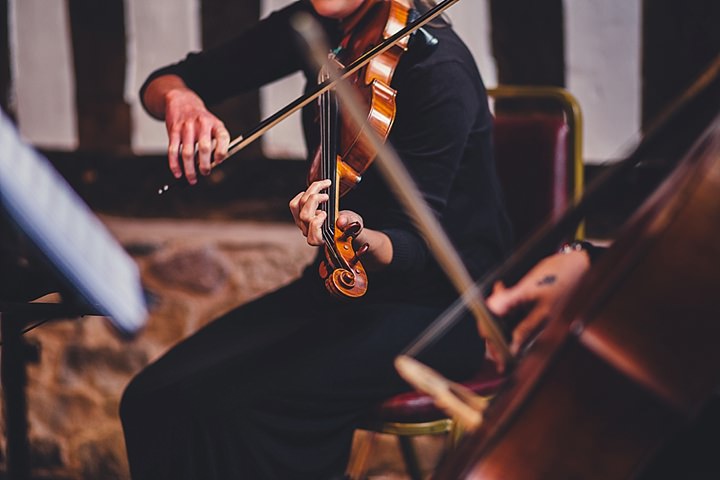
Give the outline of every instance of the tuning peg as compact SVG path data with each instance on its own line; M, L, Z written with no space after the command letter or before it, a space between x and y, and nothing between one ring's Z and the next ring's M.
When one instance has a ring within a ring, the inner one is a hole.
M348 263L352 268L360 259L360 257L364 255L369 249L369 244L365 243L356 251L354 256L350 259Z
M359 234L362 229L361 223L357 222L352 222L346 227L342 234L341 238L343 241L349 238L355 238Z

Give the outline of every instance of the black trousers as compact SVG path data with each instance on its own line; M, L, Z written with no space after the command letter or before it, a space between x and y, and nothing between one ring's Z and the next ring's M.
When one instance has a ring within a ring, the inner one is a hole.
M409 389L393 369L393 358L444 310L444 306L386 302L341 302L330 298L313 280L302 279L235 310L211 323L175 347L135 377L125 391L120 408L132 478L136 480L187 479L325 479L343 473L347 462L354 428L371 407L387 397ZM419 358L454 380L471 375L483 361L484 347L473 321L469 316L431 347Z

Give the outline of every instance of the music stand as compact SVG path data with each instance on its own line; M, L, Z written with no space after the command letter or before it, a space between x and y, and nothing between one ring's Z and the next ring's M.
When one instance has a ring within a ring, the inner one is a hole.
M2 381L7 434L7 473L9 478L23 480L30 479L30 470L25 389L29 345L23 340L23 331L27 323L41 319L75 318L87 315L101 315L107 317L111 325L121 337L128 339L137 334L145 324L148 310L137 266L91 210L44 157L20 140L18 132L5 114L0 110L0 210L21 230L43 262L65 288L62 304L0 302L0 327L2 335Z

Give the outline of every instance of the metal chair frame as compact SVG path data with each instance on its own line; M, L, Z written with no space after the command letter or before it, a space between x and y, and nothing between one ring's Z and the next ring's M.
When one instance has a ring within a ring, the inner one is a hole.
M572 182L571 195L573 202L578 202L583 195L584 181L583 138L584 121L579 102L570 92L563 88L550 86L525 86L502 85L487 89L488 96L494 100L506 99L549 100L556 101L562 110L570 132L567 155L572 161ZM576 238L581 239L585 237L584 222L577 227Z
M370 421L359 428L371 432L371 436L360 444L349 464L347 473L351 480L361 480L365 477L367 470L367 462L371 455L374 442L375 434L389 434L397 436L399 445L408 475L413 480L422 480L422 472L412 440L413 437L425 435L438 435L443 434L448 435L449 448L454 448L462 437L462 428L453 420L449 418L443 418L419 423Z

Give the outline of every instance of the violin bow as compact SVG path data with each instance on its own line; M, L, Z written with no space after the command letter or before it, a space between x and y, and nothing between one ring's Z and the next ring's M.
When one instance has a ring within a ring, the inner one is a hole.
M261 122L244 136L240 135L231 141L228 146L228 155L221 161L212 161L210 167L214 168L252 143L268 131L294 113L309 104L327 91L336 87L339 82L347 79L377 56L387 51L403 38L415 32L439 16L448 8L461 0L446 0L434 6L434 7L400 30L369 50L345 67L341 74L317 85L308 93L297 98ZM163 194L169 190L171 184L166 184L158 189L158 194ZM185 178L174 179L174 184L181 184L186 183Z

